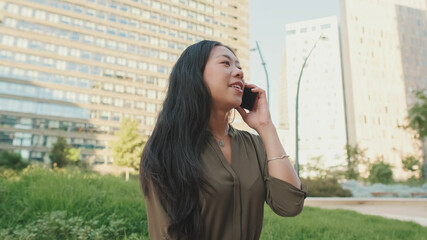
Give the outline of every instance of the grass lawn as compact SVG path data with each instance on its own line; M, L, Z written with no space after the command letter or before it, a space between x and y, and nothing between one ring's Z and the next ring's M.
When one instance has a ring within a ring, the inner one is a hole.
M6 172L0 173L0 239L133 239L148 239L145 208L139 183L136 179L131 179L128 183L121 178L82 172L78 170L59 170L55 171L39 168L27 168L22 173ZM276 216L266 205L265 212L264 226L261 239L265 240L290 239L427 239L427 227L423 227L414 223L405 222L360 214L352 211L342 210L327 210L316 208L306 207L299 216L292 218L283 218Z

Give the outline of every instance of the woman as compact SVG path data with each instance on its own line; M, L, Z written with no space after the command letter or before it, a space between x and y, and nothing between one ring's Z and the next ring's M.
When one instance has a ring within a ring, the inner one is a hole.
M242 69L233 51L219 42L211 41L202 41L187 48L182 54L173 68L166 98L151 137L147 142L141 158L140 176L146 202L150 239L216 239L220 240L259 239L262 226L264 200L280 216L294 216L300 213L304 204L305 193L301 188L301 184L282 146L270 117L265 91L251 84L245 85L258 93L254 108L248 113L240 107L245 83ZM259 136L235 129L229 123L229 112L235 108L247 124L258 132Z

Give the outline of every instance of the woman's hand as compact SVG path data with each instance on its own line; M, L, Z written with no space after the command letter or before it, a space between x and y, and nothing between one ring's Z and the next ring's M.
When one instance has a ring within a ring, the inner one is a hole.
M255 129L258 133L264 127L269 126L272 122L266 96L266 92L262 89L253 84L249 84L245 86L250 88L252 92L258 93L253 109L251 111L247 112L242 108L240 106L235 109L239 112L243 119L251 128Z

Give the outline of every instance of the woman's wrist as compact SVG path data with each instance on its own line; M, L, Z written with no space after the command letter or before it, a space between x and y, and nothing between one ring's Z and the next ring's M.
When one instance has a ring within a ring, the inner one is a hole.
M263 124L259 124L255 129L260 136L267 135L271 133L276 131L276 129L272 121L270 121Z

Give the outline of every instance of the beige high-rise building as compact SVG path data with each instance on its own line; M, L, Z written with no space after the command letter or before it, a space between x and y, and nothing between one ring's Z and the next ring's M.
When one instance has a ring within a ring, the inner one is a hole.
M347 104L348 120L349 142L352 145L358 144L361 148L367 150L367 155L373 161L377 158L381 158L393 166L395 178L401 179L407 177L401 166L401 159L410 155L414 155L421 159L420 143L415 137L414 131L399 127L407 124L408 109L414 102L413 90L427 89L427 35L426 0L341 0L341 23L343 66Z
M168 76L175 61L187 46L204 39L217 40L235 48L243 68L249 72L249 0L204 0L200 1L186 0L82 0L0 0L0 150L6 149L20 152L23 157L37 161L48 161L48 152L59 136L64 136L72 146L81 149L82 158L92 158L99 162L112 162L107 142L113 139L122 119L126 117L138 120L141 134L146 137L150 134L163 101L168 83Z
M340 167L346 165L346 159L345 146L347 142L344 103L338 21L337 16L328 17L287 24L285 27L286 31L285 56L283 61L286 66L286 72L281 77L281 91L287 91L281 94L281 99L287 98L281 103L279 111L282 112L278 128L283 128L280 133L287 135L284 143L292 160L296 159L296 100L298 81L301 77L299 92L298 109L298 136L299 140L298 153L300 165L314 164L320 168ZM306 176L312 174L302 170L301 175ZM288 105L283 107L285 101Z

